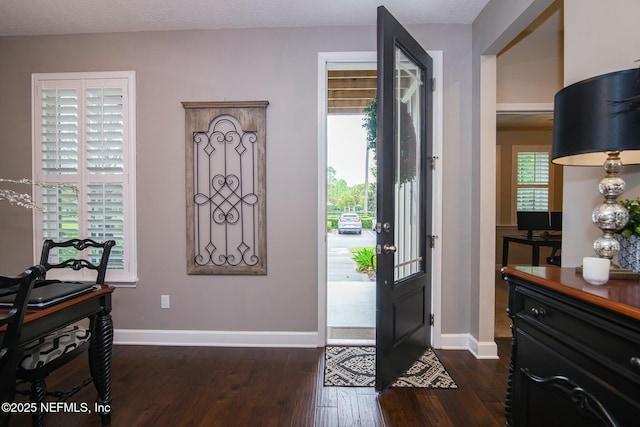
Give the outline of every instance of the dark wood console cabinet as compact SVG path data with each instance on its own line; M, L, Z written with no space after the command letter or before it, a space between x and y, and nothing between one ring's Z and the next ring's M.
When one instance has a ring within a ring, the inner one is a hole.
M506 401L507 425L515 427L526 426L640 426L640 282L633 280L611 280L604 286L589 285L574 269L551 267L504 267L502 272L509 285L508 314L513 323L512 355Z

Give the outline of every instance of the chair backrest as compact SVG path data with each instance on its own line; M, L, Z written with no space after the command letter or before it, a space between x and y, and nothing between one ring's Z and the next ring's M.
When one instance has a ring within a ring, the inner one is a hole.
M55 242L52 240L44 240L40 263L47 271L54 268L70 268L77 271L86 268L96 270L97 273L96 284L104 284L105 278L110 252L112 248L115 244L115 240L107 240L101 243L95 241L91 239L73 239L63 242ZM56 263L49 263L50 253L53 248L69 248L71 254L64 254L58 249L58 259L63 261ZM102 252L98 263L93 262L90 253L80 253L89 248L101 248Z
M0 276L0 294L6 294L15 293L16 295L13 306L8 308L0 314L0 327L6 327L3 335L0 339L0 392L0 402L12 401L15 391L15 378L17 366L19 346L18 346L29 296L36 280L45 274L45 268L36 264L17 276Z

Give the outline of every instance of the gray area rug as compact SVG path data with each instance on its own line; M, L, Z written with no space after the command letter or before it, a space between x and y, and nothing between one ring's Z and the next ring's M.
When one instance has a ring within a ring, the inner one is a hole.
M375 347L369 346L326 346L325 354L324 386L374 387L375 383ZM443 388L456 389L458 387L435 354L432 349L428 349L405 373L396 380L392 387Z

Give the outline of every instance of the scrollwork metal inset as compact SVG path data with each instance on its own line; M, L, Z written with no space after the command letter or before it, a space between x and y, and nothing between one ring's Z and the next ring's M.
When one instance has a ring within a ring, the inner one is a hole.
M568 378L563 376L554 376L543 378L532 373L526 368L521 368L521 371L527 379L546 388L557 390L565 394L580 411L597 419L605 426L612 427L618 427L619 425L613 417L605 408L601 402L593 395Z
M256 266L260 261L256 240L257 232L257 207L259 200L255 187L256 183L257 135L252 131L243 131L238 119L230 115L220 115L212 120L207 131L193 132L194 156L195 163L193 200L195 207L196 243L195 263L200 266L212 265L219 266Z

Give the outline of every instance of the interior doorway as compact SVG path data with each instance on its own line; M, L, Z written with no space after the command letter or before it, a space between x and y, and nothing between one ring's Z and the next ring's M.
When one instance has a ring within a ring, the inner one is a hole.
M376 206L375 158L370 147L370 126L375 126L375 99L377 90L376 61L340 62L327 62L326 86L327 90L326 127L327 143L326 198L327 202L326 219L326 296L327 300L326 327L328 344L348 344L375 345L376 300L375 277L375 247L376 237L371 225L375 223Z
M510 319L506 313L508 298L507 286L500 272L503 261L503 239L507 236L526 236L526 231L519 229L515 212L533 210L529 207L521 208L521 204L527 206L526 194L520 195L515 191L523 179L520 171L526 172L527 163L518 160L527 157L521 155L535 153L538 159L545 159L544 164L536 167L536 182L538 186L538 205L550 214L562 210L562 168L549 162L550 158L553 126L553 104L499 104L496 119L496 259L495 282L495 321L494 334L495 338L508 338L512 336ZM509 251L508 265L531 265L531 255L532 247L525 245L513 245ZM540 249L540 265L550 265L552 253L558 260L561 252L555 253L549 246ZM538 233L547 232L547 237L552 239L562 234L560 229L550 229L550 222L548 228L535 231Z

